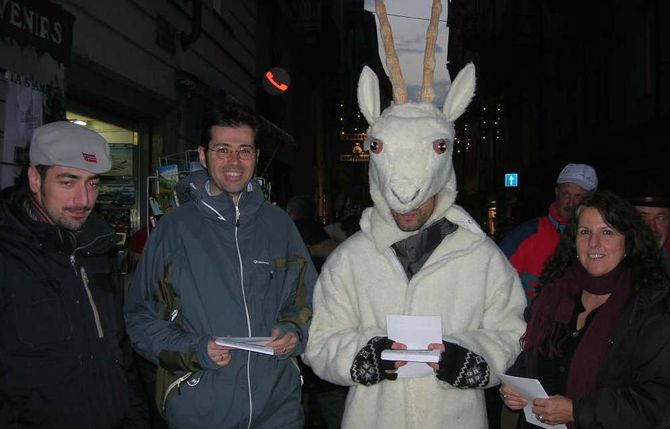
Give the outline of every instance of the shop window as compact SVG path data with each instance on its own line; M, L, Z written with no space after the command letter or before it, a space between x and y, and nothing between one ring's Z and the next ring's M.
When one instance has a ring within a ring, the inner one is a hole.
M137 185L137 157L138 133L133 130L120 127L76 112L67 111L67 120L90 129L102 135L109 142L112 161L112 167L110 171L101 176L101 183L100 190L96 205L96 210L102 217L113 225L119 237L119 244L123 245L132 232L136 230L139 217L137 210L138 206Z

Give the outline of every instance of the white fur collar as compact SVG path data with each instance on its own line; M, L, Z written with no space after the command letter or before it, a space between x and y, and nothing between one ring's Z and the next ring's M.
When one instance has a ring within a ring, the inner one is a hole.
M378 206L374 206L364 210L360 223L361 229L373 242L378 252L382 253L393 244L418 233L416 231L406 232L399 229L388 211L382 214ZM439 194L436 206L432 215L421 229L425 228L442 218L446 218L453 223L477 235L486 236L477 223L464 209L450 201L444 199L440 202L441 194Z

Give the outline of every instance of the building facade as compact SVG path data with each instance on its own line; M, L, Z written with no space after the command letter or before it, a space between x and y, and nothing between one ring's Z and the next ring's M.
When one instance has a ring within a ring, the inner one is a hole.
M43 116L37 124L62 119L74 120L103 134L111 144L115 164L109 177L104 177L99 207L122 233L130 234L146 223L151 210L147 199L157 186L151 177L162 164L177 163L180 173L189 169L189 161L197 160L192 151L197 148L201 116L208 105L230 99L256 108L257 67L256 58L256 1L186 0L121 0L110 2L79 0L36 1L32 0L9 0L2 3L0 50L0 126L3 138L2 187L10 185L24 154L23 147L29 135L16 118L26 119L25 99L32 100L34 111L41 111ZM22 141L16 139L17 129L23 132ZM20 88L28 88L39 94L35 96Z

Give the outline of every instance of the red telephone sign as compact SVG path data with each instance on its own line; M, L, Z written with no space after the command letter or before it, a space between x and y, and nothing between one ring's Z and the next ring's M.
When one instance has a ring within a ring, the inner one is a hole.
M262 84L266 92L272 95L280 95L285 93L289 89L290 83L290 77L287 71L278 67L276 67L269 70L264 74Z

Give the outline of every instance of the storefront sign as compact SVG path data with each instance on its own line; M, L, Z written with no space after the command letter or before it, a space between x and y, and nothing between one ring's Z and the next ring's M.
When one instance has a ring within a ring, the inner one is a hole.
M4 74L0 75L0 81L9 82L13 83L17 85L32 89L44 93L47 89L47 84L44 83L35 79L32 79L23 75L9 71L6 71Z
M20 171L20 165L25 162L26 147L34 129L42 124L43 118L42 106L43 102L43 93L37 89L25 85L20 82L7 81L7 94L5 102L4 143L0 160L1 164L0 173L0 188L14 184L14 178Z
M10 37L17 41L21 47L28 45L33 46L40 55L47 52L56 60L68 66L69 63L72 45L73 27L75 17L60 6L44 0L0 0L0 37Z

